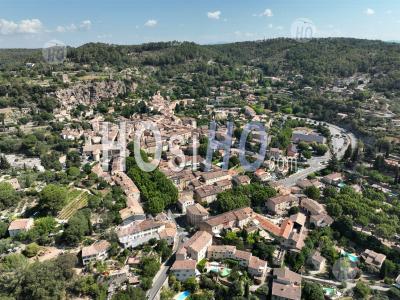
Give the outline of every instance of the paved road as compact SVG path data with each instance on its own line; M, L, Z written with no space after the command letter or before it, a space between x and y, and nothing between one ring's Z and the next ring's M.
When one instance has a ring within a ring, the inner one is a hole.
M334 152L340 160L342 158L346 150L348 145L351 144L353 149L354 150L357 145L357 140L354 134L346 132L345 130L335 125L323 122L329 127L332 137L332 147ZM327 163L332 156L329 150L324 156L320 157L314 157L308 160L309 167L298 172L277 182L285 186L291 186L295 185L298 180L306 178L310 174L321 170L325 168ZM307 119L310 122L314 122L313 120ZM341 136L344 135L344 137Z
M174 250L173 248L173 253L169 259L163 264L162 265L159 271L155 276L153 280L153 285L147 293L147 296L149 300L151 300L155 299L157 295L168 276L168 272L175 260L175 254L178 248L179 248L183 241L182 239L188 234L184 231L180 231L178 237L178 241L175 245Z
M148 300L152 300L156 298L157 294L161 288L168 276L168 271L172 264L174 259L171 256L171 258L167 260L167 262L162 265L159 271L156 275L154 280L153 281L153 285L149 291L147 292Z

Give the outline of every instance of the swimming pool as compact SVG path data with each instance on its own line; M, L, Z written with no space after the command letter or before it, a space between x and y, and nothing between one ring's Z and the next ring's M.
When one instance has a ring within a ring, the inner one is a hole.
M190 295L190 291L186 291L182 292L175 297L175 300L183 300L187 299Z
M223 268L220 272L221 277L226 277L230 275L231 271L231 269L227 268Z
M341 254L342 256L347 257L350 261L354 263L358 263L359 261L358 255L357 257L356 255L346 252L347 251L342 251Z
M223 267L224 268L220 268L215 266L210 266L208 270L210 271L208 272L213 272L218 274L222 277L225 277L230 275L231 271L231 269Z
M336 290L333 288L329 288L325 287L323 288L324 294L324 295L328 296L332 296L336 294Z

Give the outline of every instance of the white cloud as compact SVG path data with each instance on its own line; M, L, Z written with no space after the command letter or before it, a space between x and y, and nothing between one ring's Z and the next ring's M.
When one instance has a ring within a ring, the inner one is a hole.
M144 26L149 27L154 27L158 25L158 21L153 19L151 19L147 21L144 25Z
M267 17L272 17L273 15L273 13L271 9L265 9L265 10L264 12L260 14L260 16Z
M40 32L43 30L43 26L40 20L38 19L29 19L23 20L18 23L13 21L9 21L4 19L0 19L0 34L3 35L8 35L20 33L23 34L35 34Z
M63 33L68 32L83 31L87 31L91 29L91 26L92 24L90 20L85 20L80 23L81 24L76 25L72 23L72 24L65 26L57 26L56 28L56 32Z
M367 8L364 12L366 15L371 16L375 14L375 11L373 9L369 8Z
M219 11L209 12L207 12L207 17L210 19L218 20L220 19L221 11L217 10Z
M81 22L79 26L80 29L85 30L90 30L91 28L92 23L91 22L90 20L85 20Z
M273 13L271 9L268 8L266 9L261 13L258 13L252 15L255 17L272 17L273 15Z

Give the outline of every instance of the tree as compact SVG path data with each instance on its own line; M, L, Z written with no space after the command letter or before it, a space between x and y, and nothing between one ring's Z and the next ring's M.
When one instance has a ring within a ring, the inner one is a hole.
M396 288L397 287L393 287L389 289L388 293L389 299L396 300L400 300L400 289Z
M160 294L160 300L172 300L174 298L175 292L173 290L166 288L163 287Z
M2 210L16 205L20 198L18 193L15 190L10 183L5 182L1 182L0 185L0 209Z
M248 196L234 189L235 190L228 190L221 193L217 195L216 205L217 209L220 213L233 210L238 208L250 206L250 200Z
M387 278L385 277L394 278L396 277L399 270L398 266L392 261L388 259L386 259L383 264L380 270L380 274L382 279Z
M302 150L302 156L303 154L304 158L309 159L311 159L312 155L312 152L308 150L304 150L303 152Z
M304 189L304 194L310 198L316 200L318 200L320 197L320 190L316 187L312 185L313 186L309 186Z
M324 300L324 293L322 288L319 284L306 281L302 289L302 293L301 298L305 300Z
M371 292L371 290L368 286L368 285L360 281L359 280L354 288L354 294L356 297L356 299L367 299Z
M146 293L141 288L137 288L130 286L129 285L126 291L120 291L113 296L112 299L113 300L135 300L146 299Z
M140 264L140 268L142 271L142 276L153 278L159 270L160 269L160 265L159 258L155 256L151 256L149 257L143 257L141 260Z
M88 296L95 299L106 299L107 294L107 290L105 286L101 284L98 284L96 280L93 275L89 275L87 276L79 276L72 289L74 294L78 296Z
M48 211L54 214L60 210L66 204L67 196L67 189L64 187L60 185L54 184L49 184L41 191L39 199L39 207L44 210Z
M195 277L189 277L183 284L184 288L191 291L192 293L196 292L199 288L199 285Z
M90 210L81 210L74 214L69 220L65 230L64 229L63 238L68 244L77 245L82 239L85 235L91 233Z
M294 206L290 208L288 212L289 216L299 213L300 210L298 206Z
M333 154L331 158L328 163L328 167L332 172L336 172L340 171L341 167L336 155L337 154Z
M164 261L169 257L172 255L172 250L168 245L167 241L163 239L158 241L157 241L156 247L154 248L161 257L162 259L162 261Z
M77 167L79 168L81 164L81 156L78 152L74 151L71 151L67 153L66 162L67 167Z
M10 169L11 166L7 159L4 155L1 155L0 158L0 169L2 170L6 170Z
M0 239L2 239L7 235L8 229L8 224L2 221L0 221Z
M37 255L40 249L39 245L35 244L37 243L32 243L27 245L24 251L25 256L27 256L29 258L33 257Z
M328 151L328 147L326 145L322 144L318 144L313 147L313 148L315 151L317 155L321 156L325 154Z
M353 153L351 144L349 144L343 156L342 160L345 161L351 158Z
M72 166L67 169L67 173L70 177L75 178L76 178L81 174L81 170L80 172L79 168Z

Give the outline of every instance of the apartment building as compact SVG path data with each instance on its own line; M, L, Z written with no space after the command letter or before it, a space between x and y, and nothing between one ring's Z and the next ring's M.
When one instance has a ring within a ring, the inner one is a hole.
M203 206L198 203L195 204L187 207L186 212L186 219L189 225L197 227L199 226L199 224L208 219L209 215L209 213Z
M287 212L287 210L294 206L298 206L299 202L298 198L294 195L288 194L290 195L281 195L271 198L266 201L266 206L271 213L281 215Z
M217 199L217 195L223 191L220 187L211 185L207 185L199 187L195 190L194 194L194 198L197 202L202 203L207 203L209 204L213 202Z
M231 180L231 176L228 171L218 170L218 171L204 172L201 176L201 180L207 185L211 185L219 181L226 180Z
M208 232L215 235L220 233L224 229L242 228L251 222L254 214L253 210L249 207L245 207L227 212L210 218L200 224L200 229Z
M197 231L194 235L181 246L176 253L176 260L185 260L190 258L198 262L206 257L207 252L207 248L212 245L212 235L205 231Z
M117 228L116 232L120 242L124 248L129 248L129 247L133 248L145 243L147 243L150 239L154 238L159 239L159 233L165 229L165 224L162 222L155 221L151 219L146 220L132 223L128 225Z
M183 214L186 214L188 205L189 206L194 205L193 192L187 192L179 194L179 198L177 204Z

